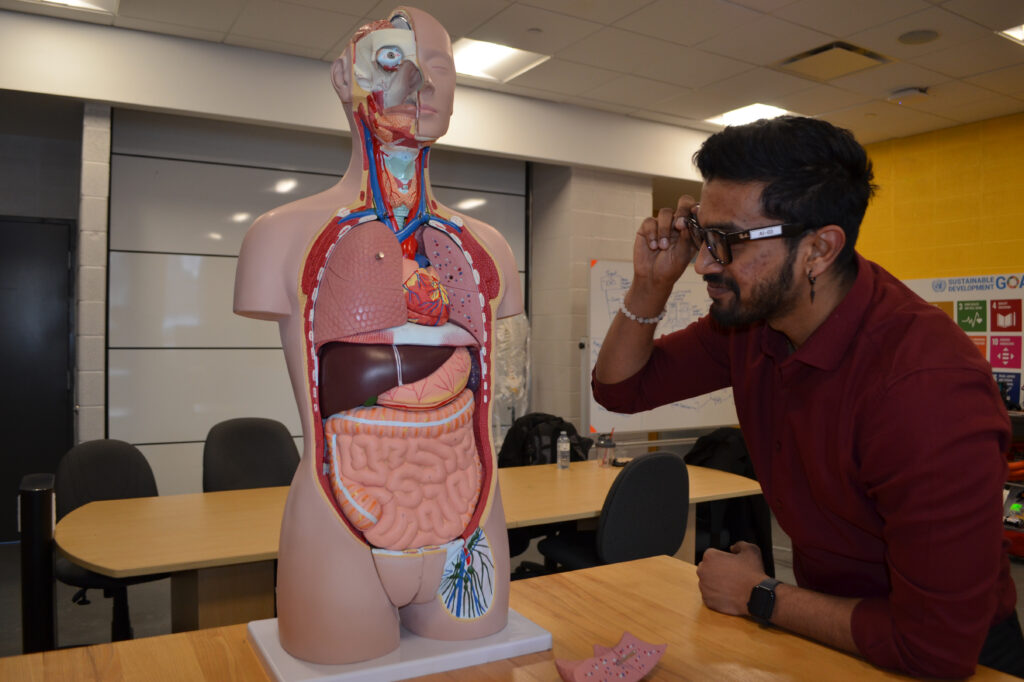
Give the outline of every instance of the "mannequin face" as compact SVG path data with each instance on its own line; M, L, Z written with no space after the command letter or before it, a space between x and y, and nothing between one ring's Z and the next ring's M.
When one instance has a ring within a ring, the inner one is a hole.
M415 9L402 8L393 13L390 22L379 22L373 30L358 38L353 47L352 80L352 103L355 111L362 111L374 136L383 143L404 146L417 146L421 143L434 141L446 132L452 111L455 82L455 75L449 36L433 17Z

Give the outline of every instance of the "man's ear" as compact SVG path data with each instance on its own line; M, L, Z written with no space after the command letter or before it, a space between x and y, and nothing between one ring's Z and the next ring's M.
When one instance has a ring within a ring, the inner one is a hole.
M333 85L341 101L346 104L351 104L352 100L352 90L351 86L352 70L352 48L348 47L333 63L331 69L331 77Z
M839 226L834 224L824 226L811 235L810 249L807 266L808 274L818 277L829 269L840 253L845 245L846 239L845 231Z

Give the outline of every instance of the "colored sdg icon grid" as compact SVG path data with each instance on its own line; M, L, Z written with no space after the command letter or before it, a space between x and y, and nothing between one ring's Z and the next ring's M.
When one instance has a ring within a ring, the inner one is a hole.
M965 301L957 301L956 306L956 322L965 332L982 332L987 331L988 311L988 307L985 300L967 300Z

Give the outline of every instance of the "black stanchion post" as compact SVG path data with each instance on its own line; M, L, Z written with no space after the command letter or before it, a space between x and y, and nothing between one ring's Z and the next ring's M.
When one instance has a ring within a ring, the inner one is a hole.
M19 490L19 510L21 541L21 593L23 652L28 653L52 650L56 644L53 545L55 506L53 474L30 474L23 477Z

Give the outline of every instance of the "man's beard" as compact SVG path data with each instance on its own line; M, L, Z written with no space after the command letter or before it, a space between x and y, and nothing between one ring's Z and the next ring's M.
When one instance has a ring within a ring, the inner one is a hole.
M725 277L722 273L705 275L702 279L715 286L725 286L735 295L730 303L713 300L710 310L711 317L721 325L731 327L744 326L757 322L782 316L793 310L795 306L795 292L791 291L793 283L793 266L796 256L796 249L790 249L786 259L774 276L756 283L745 300L741 298L739 287L735 280Z

